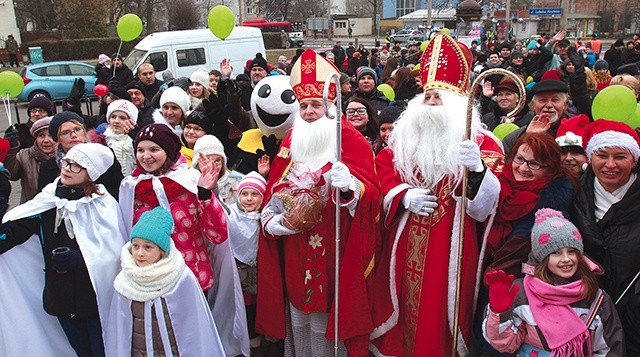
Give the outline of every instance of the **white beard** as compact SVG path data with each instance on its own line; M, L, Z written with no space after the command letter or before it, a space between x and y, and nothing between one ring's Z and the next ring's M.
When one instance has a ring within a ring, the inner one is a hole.
M297 111L292 131L291 144L290 149L293 161L305 163L313 172L328 163L327 162L336 162L336 122L324 116L311 123L305 122Z
M428 106L424 104L424 93L410 101L407 108L396 122L388 140L389 144L394 154L394 166L404 182L416 187L422 187L434 190L437 184L444 178L450 178L456 186L462 176L462 169L458 162L458 146L464 139L467 104L468 98L445 90L437 90L443 102L443 106ZM472 138L479 132L482 127L479 118L478 110L474 107L472 126Z

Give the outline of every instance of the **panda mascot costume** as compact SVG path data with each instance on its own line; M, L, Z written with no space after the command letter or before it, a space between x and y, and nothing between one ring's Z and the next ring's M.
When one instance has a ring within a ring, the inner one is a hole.
M243 133L235 151L230 159L230 169L246 174L257 169L258 159L265 154L269 156L272 161L275 156L280 142L286 135L289 129L293 126L295 114L299 111L299 104L295 96L290 83L290 76L267 76L257 83L252 92L250 103L252 115L259 129L248 130Z

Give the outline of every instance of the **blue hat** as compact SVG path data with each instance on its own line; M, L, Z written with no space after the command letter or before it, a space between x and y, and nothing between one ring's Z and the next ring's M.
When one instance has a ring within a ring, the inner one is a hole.
M165 252L168 252L170 246L171 234L173 226L173 219L171 213L160 206L158 206L151 210L144 212L140 217L138 221L132 228L130 236L130 242L134 238L140 238L152 242Z

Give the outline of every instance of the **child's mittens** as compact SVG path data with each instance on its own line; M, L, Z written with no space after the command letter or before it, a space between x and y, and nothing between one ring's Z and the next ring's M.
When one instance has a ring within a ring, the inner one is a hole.
M490 271L486 273L485 280L489 288L489 304L492 311L499 314L507 311L512 305L519 290L519 286L513 285L514 277L512 274L507 275L502 269L497 271Z

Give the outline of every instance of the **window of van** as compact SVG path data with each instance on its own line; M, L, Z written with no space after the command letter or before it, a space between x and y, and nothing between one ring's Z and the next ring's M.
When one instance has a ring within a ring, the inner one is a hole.
M178 61L178 66L181 67L192 66L206 64L205 52L204 48L196 48L194 49L185 49L176 51L176 57Z
M158 52L154 53L151 53L145 60L146 63L149 63L153 65L155 71L158 72L166 70L168 68L167 53L168 52Z

